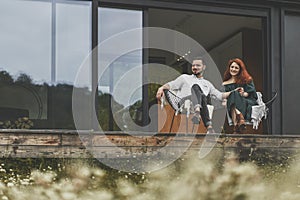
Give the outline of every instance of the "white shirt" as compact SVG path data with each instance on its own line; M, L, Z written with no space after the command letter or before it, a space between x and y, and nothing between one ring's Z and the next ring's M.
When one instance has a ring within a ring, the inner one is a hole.
M194 75L192 75L182 74L174 80L167 83L169 85L171 90L177 91L177 96L179 96L181 98L191 95L191 89L194 84L195 84L199 85L203 92L206 96L209 94L213 96L214 96L221 101L222 101L222 93L214 87L212 83L205 79L203 77L199 78Z

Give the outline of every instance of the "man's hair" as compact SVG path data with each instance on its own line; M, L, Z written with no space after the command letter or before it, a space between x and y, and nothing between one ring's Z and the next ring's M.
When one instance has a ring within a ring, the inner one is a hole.
M197 56L196 58L195 56L193 60L202 60L203 65L206 65L206 63L203 57L201 56Z

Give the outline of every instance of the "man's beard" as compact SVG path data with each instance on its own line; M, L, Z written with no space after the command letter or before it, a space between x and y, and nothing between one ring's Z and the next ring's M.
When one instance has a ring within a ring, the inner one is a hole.
M195 76L202 75L202 72L193 72L193 73Z

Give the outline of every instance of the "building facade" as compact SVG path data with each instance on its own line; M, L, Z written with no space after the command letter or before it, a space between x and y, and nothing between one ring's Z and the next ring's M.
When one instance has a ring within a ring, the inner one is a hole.
M171 0L80 0L33 0L27 1L5 0L0 2L0 72L1 95L0 104L0 119L2 128L61 129L74 129L78 128L74 120L74 108L82 115L77 120L86 122L79 129L98 129L100 124L101 130L108 131L133 130L138 131L158 131L155 110L150 108L156 104L155 94L158 86L182 73L190 73L190 59L197 54L192 47L195 42L206 52L216 68L207 72L208 79L213 80L215 86L221 90L221 81L228 59L238 56L244 60L254 80L257 90L262 92L265 99L269 99L277 92L278 96L270 108L269 123L264 122L263 131L270 130L267 134L299 134L297 125L300 112L297 102L300 96L298 73L300 69L297 65L300 60L300 2L295 0L262 0L258 1L234 0L189 0L185 1ZM155 38L161 43L156 46L149 45L153 39L146 27L156 27L159 34ZM112 60L108 65L102 65L103 58ZM164 48L157 48L162 43L171 44ZM172 33L183 34L178 39ZM78 96L74 96L74 88L76 88ZM95 110L96 120L92 117ZM133 43L135 48L130 49Z

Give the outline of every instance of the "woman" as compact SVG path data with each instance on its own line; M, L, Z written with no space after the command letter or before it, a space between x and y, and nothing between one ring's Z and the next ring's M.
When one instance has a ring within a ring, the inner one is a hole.
M240 131L245 129L245 120L251 121L252 106L257 104L256 99L257 101L257 96L255 87L252 78L247 71L246 67L243 61L240 58L230 59L227 68L224 74L223 84L226 92L232 91L227 100L227 109L230 116L233 122L234 128L234 133L239 133Z

